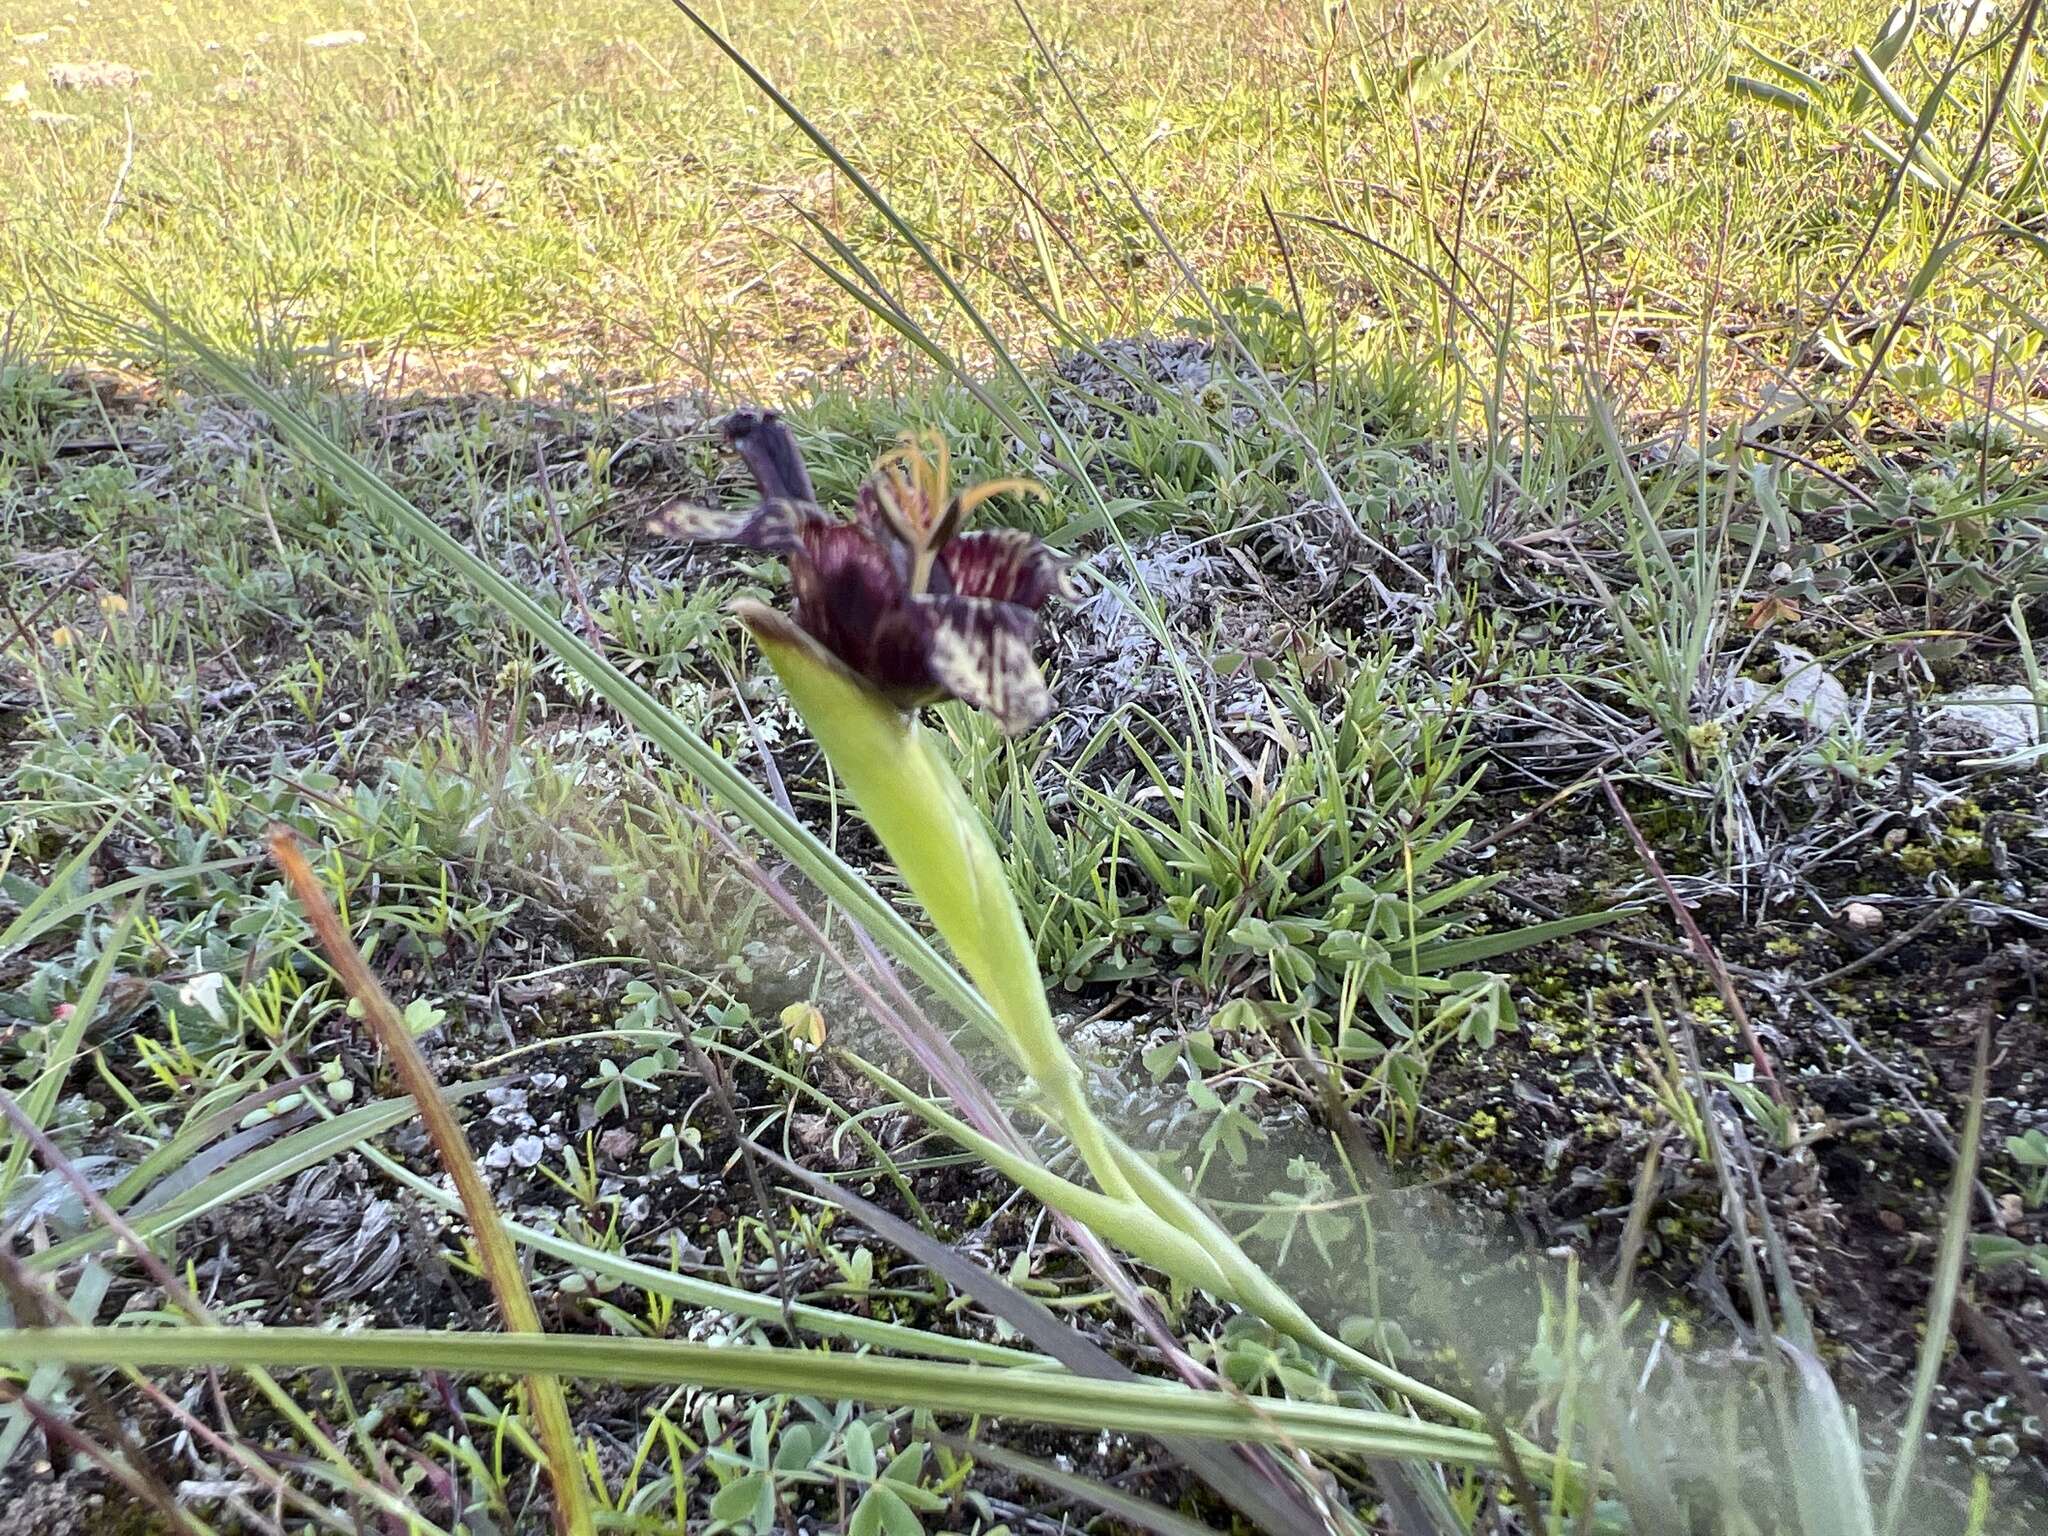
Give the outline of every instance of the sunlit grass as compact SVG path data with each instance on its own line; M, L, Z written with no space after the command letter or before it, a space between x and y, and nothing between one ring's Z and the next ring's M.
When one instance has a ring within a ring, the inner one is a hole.
M1847 319L1892 305L1930 249L1941 200L1916 184L1858 263L1892 168L1852 122L1801 120L1727 86L1728 72L1770 73L1743 44L1826 71L1876 36L1884 9L1869 5L1777 6L1732 17L1703 6L1438 11L1395 24L1307 7L1161 4L1037 16L1049 48L1117 163L1100 158L1012 7L985 0L916 15L858 0L807 8L780 1L729 18L730 35L936 246L1001 335L1026 352L1064 327L1095 336L1163 327L1197 306L1117 185L1120 170L1211 288L1252 283L1305 309L1341 350L1483 363L1504 331L1542 368L1588 341L1630 414L1683 401L1707 316L1719 317L1709 368L1724 406L1755 404L1838 282L1851 281ZM56 297L122 304L125 277L234 335L257 313L337 352L350 375L432 389L450 382L680 381L781 399L820 381L900 379L907 351L803 258L813 215L851 244L934 330L970 360L985 350L811 147L667 5L654 1L268 8L261 22L222 0L123 0L68 14L14 16L11 59L28 101L0 111L0 266L17 290L16 334L83 344ZM2027 277L1997 240L1956 249L1925 296L1924 318L1965 325L2041 305L2042 263ZM119 61L148 72L133 91L55 91L45 71L76 59ZM1947 39L1929 25L1891 68L1916 107L1947 57ZM1934 125L1945 146L1966 141L1991 70L1970 68ZM307 49L341 20L366 34L361 45ZM1451 276L1448 293L1407 263Z

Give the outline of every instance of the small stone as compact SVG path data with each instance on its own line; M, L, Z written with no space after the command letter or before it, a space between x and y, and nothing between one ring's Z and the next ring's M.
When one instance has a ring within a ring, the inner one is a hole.
M1896 1211L1882 1209L1877 1212L1877 1221L1886 1231L1895 1235L1903 1233L1905 1229L1905 1221Z
M510 196L510 188L504 180L484 173L464 169L457 172L456 185L468 211L488 215L502 212Z
M2014 683L1983 685L1962 690L1945 701L1945 706L1932 713L1928 724L1940 735L1953 737L1967 746L1986 748L2000 756L2024 754L2042 742L2042 706L2025 685Z
M107 61L86 61L51 65L46 74L52 87L61 91L103 90L126 91L138 86L143 78L143 71L128 65Z
M1882 929L1885 924L1885 918L1881 909L1867 902L1849 902L1843 910L1844 920L1851 929L1860 932L1872 932Z
M368 40L364 31L353 29L344 29L321 33L306 38L304 46L312 50L327 50L361 45Z
M2001 1230L2008 1230L2025 1219L2025 1207L2021 1195L2008 1192L1998 1197L1997 1204L1996 1221Z

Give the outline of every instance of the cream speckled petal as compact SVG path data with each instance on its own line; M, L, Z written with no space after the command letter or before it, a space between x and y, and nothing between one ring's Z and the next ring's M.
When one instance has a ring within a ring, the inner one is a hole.
M929 665L932 679L948 694L989 712L1006 734L1015 734L1036 725L1052 709L1052 699L1040 673L1031 647L1036 624L1028 610L1010 604L975 598L950 597L916 599L913 606L929 619Z
M746 508L715 508L679 502L664 508L647 521L647 531L657 536L696 542L733 544L783 555L799 545L801 530L807 525L830 521L826 513L811 503L777 498Z

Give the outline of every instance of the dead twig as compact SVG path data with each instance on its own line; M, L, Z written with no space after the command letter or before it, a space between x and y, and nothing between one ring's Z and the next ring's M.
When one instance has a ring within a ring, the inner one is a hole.
M589 608L582 582L562 528L540 439L537 433L533 445L538 484L542 494L544 516L572 600L588 640L601 647L606 635Z
M342 984L359 1005L365 1022L419 1111L421 1121L463 1204L482 1269L498 1302L507 1332L538 1334L544 1331L513 1245L460 1122L440 1092L440 1086L410 1030L349 935L289 828L279 824L271 828L267 846ZM526 1378L527 1395L555 1495L555 1521L565 1536L586 1536L592 1528L590 1498L574 1429L559 1380L537 1373Z
M1774 1101L1782 1107L1785 1099L1769 1058L1763 1048L1726 966L1697 924L1627 810L1613 784L1603 771L1599 776L1602 789L1629 836L1643 864L1662 891L1692 954L1707 970Z

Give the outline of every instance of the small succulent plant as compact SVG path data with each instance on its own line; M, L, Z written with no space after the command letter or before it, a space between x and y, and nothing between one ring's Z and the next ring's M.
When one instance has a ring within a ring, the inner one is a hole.
M988 711L1008 734L1026 730L1045 716L1052 703L1033 655L1038 610L1053 593L1071 596L1063 563L1032 534L1011 529L961 531L974 508L1002 492L1045 493L1034 481L1007 478L952 491L949 447L937 434L905 438L860 487L850 523L821 508L793 435L775 413L741 410L726 418L723 434L752 472L761 498L752 508L669 507L650 521L650 532L693 541L728 543L781 555L790 566L795 602L791 617L751 602L736 606L751 630L801 642L866 681L902 709L954 697Z

